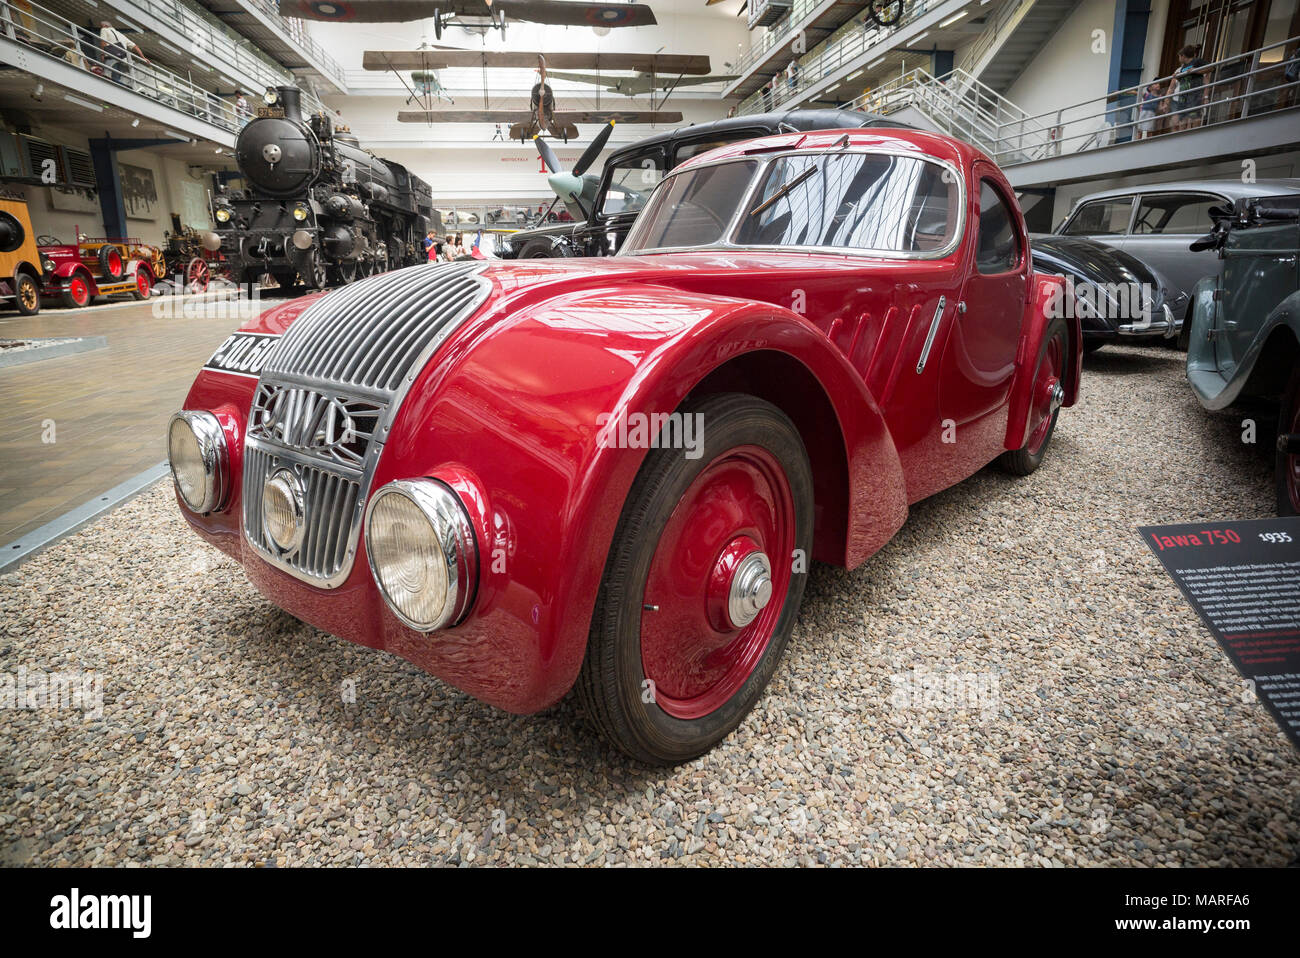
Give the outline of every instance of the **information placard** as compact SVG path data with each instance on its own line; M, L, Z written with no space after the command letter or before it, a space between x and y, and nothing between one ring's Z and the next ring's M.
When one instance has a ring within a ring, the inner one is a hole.
M1300 749L1300 517L1140 527L1139 532L1218 641L1221 647L1296 748Z

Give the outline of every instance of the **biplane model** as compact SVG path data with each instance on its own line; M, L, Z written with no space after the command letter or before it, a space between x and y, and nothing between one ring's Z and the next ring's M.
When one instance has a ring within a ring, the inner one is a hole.
M422 103L423 109L398 111L398 122L417 123L510 123L510 137L524 142L538 135L550 135L566 141L578 137L577 123L605 123L612 120L629 123L678 123L682 121L682 113L652 109L648 111L611 111L607 110L555 111L555 95L547 81L547 56L537 53L430 49L425 48L415 51L364 51L363 67L368 70L392 70L400 77L403 70L431 71L450 67L519 68L537 65L538 79L531 92L528 111L489 109L485 85L484 110L433 110L430 103ZM656 77L663 73L671 75L709 75L709 57L670 54L596 53L548 54L550 60L574 69L635 70Z
M649 72L642 72L632 77L610 77L599 74L559 71L555 70L548 73L551 78L601 86L606 92L622 94L631 97L663 93L662 102L675 90L682 86L727 82L738 79L738 75L683 76L671 77L657 76Z
M641 3L591 3L568 0L279 0L279 11L285 17L330 22L402 22L433 19L436 38L441 38L445 26L459 26L471 29L498 29L504 36L507 19L542 24L606 28L654 25L658 21L649 6Z

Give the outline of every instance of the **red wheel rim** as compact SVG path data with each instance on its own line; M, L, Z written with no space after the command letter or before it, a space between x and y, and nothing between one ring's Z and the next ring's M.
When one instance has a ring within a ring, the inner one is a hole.
M111 277L121 276L122 270L122 260L120 255L116 249L111 249L106 258L106 264Z
M142 266L137 270L136 279L137 292L145 298L149 295L151 287L151 281L147 268Z
M191 262L188 272L188 285L191 291L197 293L206 291L209 283L210 273L206 261L197 258Z
M88 302L89 296L88 286L82 278L74 277L69 281L68 288L70 296L76 305L83 306Z
M721 455L702 470L687 489L662 531L646 580L641 617L641 655L644 677L654 682L655 703L672 717L687 720L707 715L725 704L751 675L770 644L788 592L796 533L794 502L784 471L766 449L743 445ZM728 576L744 558L761 551L771 563L771 598L752 621L740 628L732 624L727 611Z
M1050 339L1037 371L1033 388L1030 421L1032 425L1026 448L1031 455L1037 454L1046 442L1052 426L1053 418L1060 404L1059 391L1064 365L1064 342L1059 334Z
M1285 478L1292 508L1296 513L1300 514L1300 454L1288 454L1284 461ZM1293 436L1300 432L1300 395L1298 393L1295 406L1291 412L1289 433Z

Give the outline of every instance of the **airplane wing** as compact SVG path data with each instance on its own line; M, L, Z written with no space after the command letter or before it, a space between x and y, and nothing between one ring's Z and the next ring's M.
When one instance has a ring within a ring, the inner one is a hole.
M667 74L705 75L710 71L709 56L695 55L613 53L575 53L495 52L466 50L430 49L398 51L364 51L362 66L368 70L400 70L423 69L435 70L453 67L536 68L540 57L545 57L548 73L551 68L562 70L607 70Z
M280 14L287 17L319 21L354 22L405 22L430 18L436 11L445 15L490 17L492 12L483 0L279 0ZM503 12L509 20L561 25L623 27L657 24L651 7L644 4L612 4L573 2L569 0L494 0L492 7Z
M628 112L612 111L557 111L554 115L556 122L574 124L604 123L609 122L640 124L677 123L682 122L683 116L680 112L664 111L632 111Z
M554 79L602 85L610 92L620 92L628 96L641 95L649 92L651 88L651 76L643 74L633 77L615 76L547 70L548 79ZM666 90L686 85L696 85L720 82L729 82L738 78L732 75L725 75L690 77L665 76L661 75L656 80L656 89Z

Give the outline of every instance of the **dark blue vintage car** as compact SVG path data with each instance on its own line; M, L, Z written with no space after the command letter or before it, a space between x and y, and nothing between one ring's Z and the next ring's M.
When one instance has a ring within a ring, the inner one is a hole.
M1300 515L1300 266L1300 196L1286 196L1240 199L1231 207L1215 208L1215 231L1192 244L1192 250L1217 249L1224 266L1217 278L1205 278L1196 284L1187 358L1187 375L1197 399L1209 410L1219 410L1241 402L1263 402L1279 408L1276 463L1277 510L1280 515Z

